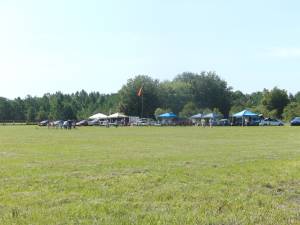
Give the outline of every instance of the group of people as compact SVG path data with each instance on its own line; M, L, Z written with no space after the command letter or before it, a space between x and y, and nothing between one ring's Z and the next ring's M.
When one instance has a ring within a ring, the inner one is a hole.
M76 122L71 120L67 120L65 121L59 120L61 121L48 122L47 126L49 127L47 128L56 128L72 130L70 129L74 128L72 129L76 128Z
M204 127L209 126L211 129L213 127L213 123L214 121L211 117L208 121L204 119L201 119L201 126Z
M194 122L193 125L198 126L205 127L203 128L208 127L212 128L215 124L217 122L215 121L214 121L211 117L210 119L206 120L208 119L202 119L197 122Z

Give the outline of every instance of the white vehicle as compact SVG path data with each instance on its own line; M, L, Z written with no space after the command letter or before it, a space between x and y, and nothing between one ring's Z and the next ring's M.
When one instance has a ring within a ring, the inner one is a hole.
M282 126L285 124L281 121L276 119L269 118L267 118L263 120L258 124L261 126Z
M91 126L99 125L99 119L95 119L91 120L88 120L88 125Z
M137 126L148 126L149 124L147 121L147 119L142 119L144 118L140 119L141 120L137 121Z
M149 126L150 124L150 119L146 118L139 118L133 122L132 125L137 126Z
M64 121L60 120L55 121L53 122L53 126L58 128L58 127L62 128L63 126Z
M103 121L99 121L99 125L102 126L108 126L109 125L109 121L105 120Z

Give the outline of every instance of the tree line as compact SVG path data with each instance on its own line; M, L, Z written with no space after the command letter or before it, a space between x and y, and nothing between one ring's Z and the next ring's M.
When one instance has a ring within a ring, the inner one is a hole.
M55 120L60 119L64 120L69 119L74 119L78 120L87 118L94 113L101 112L107 114L113 113L119 111L131 116L150 117L154 117L162 113L171 111L183 118L187 118L197 113L202 113L217 112L227 117L246 108L255 112L263 114L266 117L273 117L283 119L287 121L296 116L300 116L300 91L294 95L289 93L285 90L275 87L270 90L265 89L261 91L246 94L240 91L235 91L222 79L214 72L208 72L204 71L198 74L187 72L177 75L173 80L161 81L154 79L149 76L141 75L136 76L128 80L117 93L111 94L102 94L98 92L94 92L88 93L84 90L71 94L65 94L58 92L51 94L47 93L40 97L33 97L29 95L23 99L17 98L12 100L2 97L0 99L0 121L22 121L33 122L46 119Z

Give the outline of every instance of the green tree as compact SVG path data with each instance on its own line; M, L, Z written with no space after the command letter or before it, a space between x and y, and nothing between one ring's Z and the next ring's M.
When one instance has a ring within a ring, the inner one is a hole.
M160 83L159 88L159 95L161 106L164 108L170 108L172 112L177 113L177 114L183 109L184 105L188 102L193 101L191 86L190 84L184 81L176 80L172 81L167 81Z
M12 115L13 115L12 107L9 100L5 98L2 98L1 96L0 101L0 121L6 121L11 120L13 119Z
M170 112L171 112L171 109L169 109L157 108L154 113L156 119L158 119L158 116L165 113Z
M201 74L188 73L184 73L176 77L174 81L180 81L185 82L190 85L192 97L198 108L207 108L211 109L217 108L226 116L228 116L231 105L231 88L227 86L227 82L223 80L214 72L201 72Z
M191 116L196 114L199 113L199 110L194 102L188 102L183 108L181 112L179 114L180 117L187 118L191 117Z
M231 97L231 103L230 114L233 114L239 112L243 110L247 107L246 104L248 100L247 96L240 91L234 91L236 92L232 92Z
M13 120L16 121L25 121L26 108L25 107L24 101L20 98L19 97L17 98L12 101L11 102L13 114L12 117L13 115Z
M283 117L285 121L289 121L295 117L300 115L300 103L296 102L293 102L291 103L285 107L283 113Z
M42 109L41 109L37 112L35 120L36 119L38 121L39 121L43 120L48 119L48 113Z
M278 118L280 118L282 117L283 109L287 106L289 102L289 98L286 90L282 90L276 87L270 91L266 89L264 90L263 94L262 105L269 111L273 111L274 116Z
M300 103L300 92L297 92L294 96L294 100L299 103Z
M63 119L63 103L64 95L60 92L58 92L53 95L50 96L50 109L49 118L53 120Z
M246 95L247 101L246 105L248 109L249 108L254 108L260 105L262 101L263 97L263 92L254 92L248 95Z
M38 104L37 99L36 97L33 97L29 95L25 98L24 102L26 111L25 113L25 117L27 122L32 122L36 121L37 113L38 108L39 108Z
M119 92L120 100L119 110L126 114L134 116L152 117L156 108L160 107L159 94L159 81L155 80L148 76L140 75L128 80L126 86L125 84ZM138 96L137 94L140 88L142 88L142 96Z

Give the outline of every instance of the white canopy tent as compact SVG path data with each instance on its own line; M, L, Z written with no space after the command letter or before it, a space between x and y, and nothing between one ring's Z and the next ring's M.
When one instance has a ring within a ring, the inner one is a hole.
M126 118L128 118L128 116L127 116L122 113L115 113L110 115L106 118L111 119Z
M97 119L106 119L109 117L106 115L101 113L97 113L97 114L90 116L89 119L94 119L92 120Z

